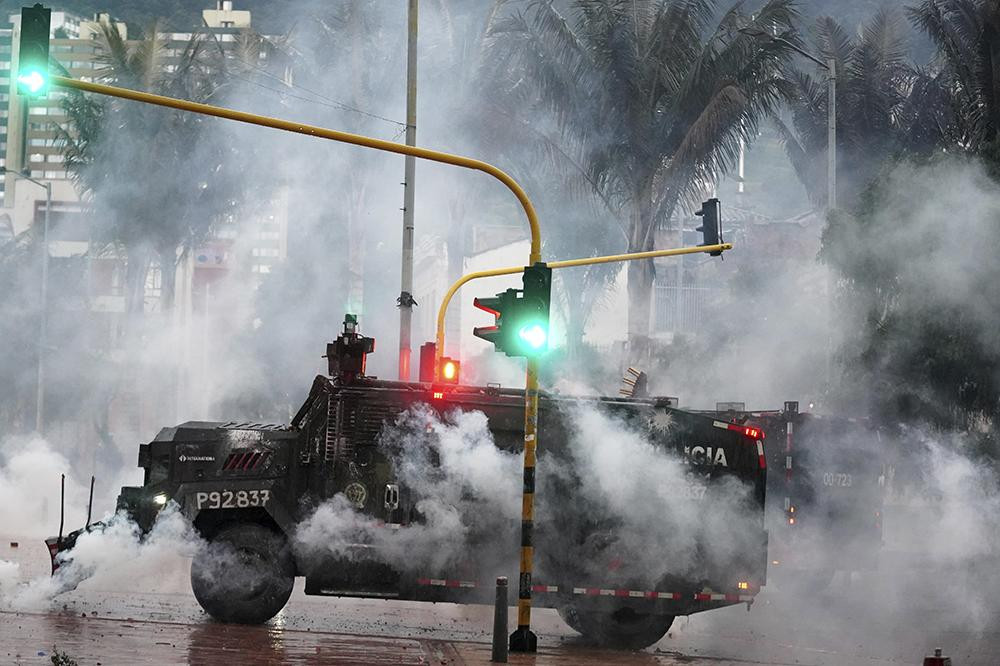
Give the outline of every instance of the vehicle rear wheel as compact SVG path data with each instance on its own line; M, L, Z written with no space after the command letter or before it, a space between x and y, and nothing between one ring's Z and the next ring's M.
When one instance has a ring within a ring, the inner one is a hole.
M265 622L278 613L288 601L294 582L295 569L293 557L286 538L261 525L243 522L224 529L212 537L208 545L200 549L193 559L191 569L191 581L194 594L202 608L214 618L223 622L258 624Z
M558 608L559 616L573 629L589 640L601 646L637 650L653 645L664 636L672 624L674 616L654 613L642 613L629 608L624 608L613 611L582 611L572 606Z

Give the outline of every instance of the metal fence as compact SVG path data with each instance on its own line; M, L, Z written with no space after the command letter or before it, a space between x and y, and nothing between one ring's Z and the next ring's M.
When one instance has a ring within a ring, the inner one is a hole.
M654 304L653 333L676 332L695 333L700 330L706 306L711 300L719 298L724 290L714 287L655 285Z

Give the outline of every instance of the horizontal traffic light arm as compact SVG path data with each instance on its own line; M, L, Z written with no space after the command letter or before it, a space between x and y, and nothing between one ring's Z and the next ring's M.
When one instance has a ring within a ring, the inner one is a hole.
M190 101L60 76L51 76L51 85L109 96L262 126L404 155L484 172L502 182L516 197L524 210L530 229L531 244L529 263L534 263L541 260L541 242L539 222L534 207L522 187L504 171L484 161L434 150L412 146L361 135L304 124Z
M632 253L550 262L546 263L549 267L554 269L596 264L628 261L700 253L722 252L733 248L732 243L722 243L717 245L707 245Z
M723 252L734 248L730 242L716 245L697 246L612 255L548 262L547 267L555 269L616 262L620 262L699 253ZM447 309L454 294L467 282L482 278L523 273L525 266L515 266L474 272L464 275L452 284L444 296L438 311L436 333L435 368L439 367L441 356L443 356L445 323Z

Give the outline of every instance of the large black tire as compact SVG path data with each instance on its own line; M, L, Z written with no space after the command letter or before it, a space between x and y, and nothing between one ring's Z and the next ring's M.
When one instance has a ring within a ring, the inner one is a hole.
M561 618L573 629L590 641L602 647L637 650L653 645L664 636L672 624L674 617L669 615L636 612L628 607L612 611L581 611L571 605L557 609Z
M191 569L191 582L195 597L204 610L219 621L246 624L260 624L272 618L286 605L293 587L295 574L294 560L286 538L261 525L250 523L239 523L221 530L193 558Z

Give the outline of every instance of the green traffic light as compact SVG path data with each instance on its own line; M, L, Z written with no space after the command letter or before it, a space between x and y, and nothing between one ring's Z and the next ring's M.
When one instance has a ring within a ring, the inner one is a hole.
M16 76L18 94L30 97L41 97L46 94L49 84L48 68L49 64L49 50L51 19L51 10L39 4L21 9L20 36L17 53L18 66Z
M518 333L519 337L533 350L537 350L545 346L547 338L547 333L545 329L542 325L536 323L521 328Z
M40 92L46 87L47 83L46 77L40 72L35 69L25 74L22 74L17 77L17 83L30 94L36 94Z

